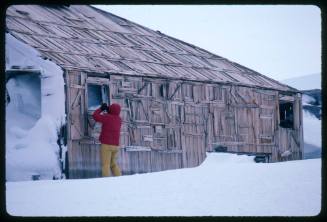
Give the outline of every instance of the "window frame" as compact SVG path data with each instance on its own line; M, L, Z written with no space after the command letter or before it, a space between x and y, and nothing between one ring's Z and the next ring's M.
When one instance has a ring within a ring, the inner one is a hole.
M110 87L109 83L110 83L109 79L94 77L87 77L85 85L85 104L86 110L88 114L93 113L95 109L89 109L89 98L88 85L97 85L101 87L101 97L102 103L104 102L108 104L109 106L110 102ZM107 88L107 98L105 98L104 91L105 88Z
M84 116L86 125L85 126L85 132L84 136L89 136L94 137L92 130L90 133L88 128L90 123L89 121L92 115L95 110L91 109L90 110L88 106L89 98L88 86L89 84L94 85L99 85L101 88L101 98L103 102L103 88L106 87L107 87L108 92L107 93L107 98L106 102L109 106L111 98L110 89L110 83L109 79L96 77L87 77L85 83L85 95L84 104L85 102L84 108L86 111ZM94 131L94 127L97 128L99 127L95 121L93 126L90 125L90 126Z

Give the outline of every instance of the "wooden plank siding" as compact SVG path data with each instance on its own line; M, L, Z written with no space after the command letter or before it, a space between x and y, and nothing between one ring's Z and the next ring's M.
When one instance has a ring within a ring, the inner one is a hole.
M301 140L302 121L300 112L294 112L297 119L294 125L294 129L284 129L279 126L278 91L236 86L231 86L220 84L202 84L186 81L170 81L166 79L153 79L145 77L131 77L111 74L110 76L102 78L98 77L98 81L108 85L109 89L108 100L112 103L118 103L122 106L121 115L123 122L120 143L121 149L118 159L118 163L124 175L130 174L152 172L185 167L194 167L200 165L204 160L207 152L211 152L218 146L226 147L229 152L254 153L263 153L271 156L271 161L282 161L280 154L288 149L292 151L292 159L302 159ZM100 125L96 126L91 114L87 109L87 83L91 81L87 73L79 72L70 72L68 79L69 123L70 127L69 160L70 178L85 178L101 176L100 158L98 137L100 130ZM294 106L297 110L300 106L300 95L294 95ZM148 150L140 149L138 148L148 148ZM127 149L133 147L133 151Z

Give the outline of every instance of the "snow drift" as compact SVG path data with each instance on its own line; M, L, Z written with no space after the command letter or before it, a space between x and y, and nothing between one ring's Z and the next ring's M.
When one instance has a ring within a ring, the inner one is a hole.
M6 209L9 214L17 216L314 216L320 213L321 205L321 159L315 159L274 163L255 163L251 156L222 153L208 153L205 161L198 167L127 176L91 179L62 180L11 182L6 182Z
M21 75L9 79L6 85L9 100L6 106L6 181L31 180L33 175L39 175L41 179L47 179L55 177L60 177L61 172L59 163L57 139L57 132L65 122L65 101L63 72L61 68L51 61L41 58L39 53L34 49L19 41L10 34L6 34L6 71L12 70L13 67L21 67L36 70L41 74L37 77L32 77L32 75Z

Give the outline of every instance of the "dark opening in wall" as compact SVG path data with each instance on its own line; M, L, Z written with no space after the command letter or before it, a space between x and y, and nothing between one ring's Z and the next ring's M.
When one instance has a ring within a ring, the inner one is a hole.
M106 103L109 105L108 100L109 96L108 95L108 87L105 85L88 84L87 86L88 94L88 110L94 110L98 108L99 108L102 103Z
M165 86L166 85L162 84L160 86L160 96L164 98L165 96Z
M293 128L293 115L294 117L293 110L293 104L292 102L280 101L279 107L280 113L280 126L284 128Z

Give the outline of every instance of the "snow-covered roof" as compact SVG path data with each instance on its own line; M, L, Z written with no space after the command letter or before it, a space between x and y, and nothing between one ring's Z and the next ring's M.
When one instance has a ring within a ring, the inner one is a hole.
M35 48L45 57L50 59L66 70L75 69L97 73L116 73L130 75L155 77L199 81L216 82L274 89L284 91L294 91L296 90L243 66L195 46L132 22L112 14L90 6L84 5L58 6L18 5L12 5L7 9L6 20L7 31L20 40Z

